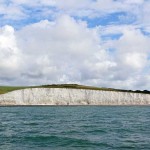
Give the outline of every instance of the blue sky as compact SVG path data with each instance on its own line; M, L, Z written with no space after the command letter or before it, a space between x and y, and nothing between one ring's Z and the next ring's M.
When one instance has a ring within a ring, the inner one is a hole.
M150 90L150 85L148 84L150 80L150 25L149 17L150 13L150 2L145 0L104 0L36 0L32 1L28 0L0 0L0 57L1 61L0 66L0 85L33 85L59 83L77 83L97 86L118 88L131 89L146 89Z

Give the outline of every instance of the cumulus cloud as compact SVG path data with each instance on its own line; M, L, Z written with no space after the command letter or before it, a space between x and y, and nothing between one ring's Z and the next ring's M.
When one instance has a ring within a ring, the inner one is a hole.
M150 88L148 84L150 80L149 75L150 71L149 67L150 43L150 39L149 35L150 31L148 18L150 14L148 1L140 0L127 1L122 0L118 1L110 0L103 1L99 0L95 1L91 0L48 0L35 0L34 2L30 0L11 0L8 2L1 0L0 3L0 8L1 24L5 26L0 28L0 84L27 85L33 85L57 83L77 83L101 86L109 87L133 89L138 89ZM105 25L96 25L92 27L89 27L90 18L106 19L109 15L113 17L113 12L117 18L118 24L109 23ZM6 25L6 21L10 25L12 20L26 22L23 26L16 30L13 26Z
M18 77L20 68L20 53L18 47L17 48L16 38L14 34L14 30L13 27L9 26L6 26L0 29L0 61L0 78L1 80L5 80L9 79L10 80L15 78Z
M113 26L113 27L106 29L103 34L107 34L111 33L115 34L116 33L120 33L121 36L117 39L108 39L110 40L104 42L103 46L107 49L111 51L112 55L114 56L114 60L117 64L118 65L114 68L113 75L113 83L115 80L118 85L116 85L122 87L122 86L135 89L137 88L138 82L141 82L142 77L145 78L145 77L148 72L149 60L150 46L150 39L149 37L144 35L139 29L133 26L123 26L120 28ZM144 70L147 70L147 72ZM140 78L138 77L141 76Z
M66 16L62 16L55 21L54 22L50 22L46 20L40 22L32 25L26 26L16 33L17 35L18 45L24 57L24 61L27 62L26 68L23 75L29 78L33 78L35 84L38 78L44 78L42 82L46 83L65 82L81 82L87 76L91 77L94 75L87 75L94 70L88 68L92 66L94 67L95 61L100 61L105 62L107 57L107 53L100 48L99 42L99 38L96 29L88 29L85 22L78 22L71 17L64 15ZM102 70L104 67L97 64Z
M10 78L15 81L11 83L27 84L34 85L39 84L62 83L77 83L111 87L115 86L119 88L133 88L143 83L139 83L134 79L138 79L148 64L148 58L147 58L150 46L149 42L149 38L144 36L138 29L131 28L122 30L122 36L116 40L110 40L103 44L103 39L99 39L99 28L88 28L86 22L78 21L68 16L64 15L51 22L47 20L45 20L24 27L20 30L16 31L10 26L6 26L1 29L1 42L0 46L1 54L1 83L4 77ZM107 50L110 46L115 49L114 53Z

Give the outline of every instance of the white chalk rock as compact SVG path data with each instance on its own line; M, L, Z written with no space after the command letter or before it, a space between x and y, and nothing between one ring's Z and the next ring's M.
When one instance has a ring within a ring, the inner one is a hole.
M60 88L28 88L30 89L25 89L13 91L5 94L1 94L0 97L0 105L149 105L150 103L150 94L133 93L127 92L104 91L96 90L75 89Z

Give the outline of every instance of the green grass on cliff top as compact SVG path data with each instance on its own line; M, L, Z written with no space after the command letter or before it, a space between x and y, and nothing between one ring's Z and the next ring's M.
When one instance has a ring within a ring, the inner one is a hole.
M53 84L51 85L32 86L0 86L0 94L4 94L9 92L22 89L31 88L63 88L76 89L80 89L95 90L100 90L109 91L128 92L137 93L141 93L150 94L150 92L146 90L142 91L138 91L124 90L118 89L108 88L88 86L75 84Z

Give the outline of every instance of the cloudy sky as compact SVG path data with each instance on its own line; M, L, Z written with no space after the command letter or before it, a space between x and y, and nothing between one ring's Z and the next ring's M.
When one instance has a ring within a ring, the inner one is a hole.
M130 89L145 89L150 90L150 0L0 0L0 85L35 85L60 83L73 83L98 86L103 87L108 87Z

